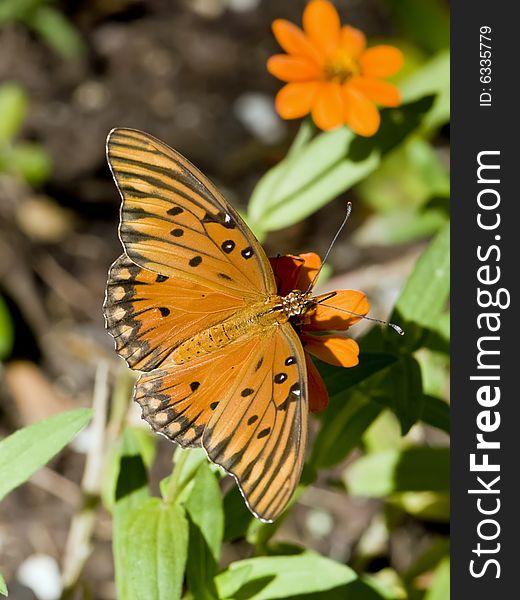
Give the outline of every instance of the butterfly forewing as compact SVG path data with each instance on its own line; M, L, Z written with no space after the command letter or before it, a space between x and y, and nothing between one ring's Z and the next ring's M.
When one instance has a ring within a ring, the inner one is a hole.
M107 157L122 198L120 236L128 256L140 266L166 276L182 278L223 291L234 290L245 298L277 292L274 278L263 250L257 240L238 214L226 201L210 181L183 157L160 141L145 133L128 129L114 129L107 139Z
M300 342L291 325L287 324L275 329L258 342L255 354L251 359L243 376L233 383L228 400L217 408L203 434L203 445L212 461L220 465L235 477L248 505L254 514L266 521L271 521L277 518L289 501L300 478L303 463L307 432L307 388L304 353Z
M104 307L107 329L114 338L117 352L126 360L130 367L144 371L148 371L161 366L178 344L190 338L198 332L224 320L246 304L244 299L230 293L226 294L187 280L166 277L138 266L125 255L121 255L110 268Z

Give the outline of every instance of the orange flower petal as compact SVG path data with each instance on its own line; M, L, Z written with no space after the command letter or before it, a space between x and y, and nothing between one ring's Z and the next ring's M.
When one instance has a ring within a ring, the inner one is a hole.
M282 296L286 295L296 289L303 291L307 289L314 277L321 264L321 259L316 253L305 253L298 256L291 255L287 255L269 258L278 286L278 293Z
M310 112L314 104L320 86L320 82L292 82L285 85L278 93L275 100L275 106L278 113L283 119L290 119L302 117Z
M311 0L305 8L303 15L303 24L305 32L313 43L327 55L335 51L339 45L341 24L337 11L333 4L327 0Z
M345 121L352 130L359 135L368 137L374 135L378 130L380 123L380 115L374 103L356 89L347 83L342 87L345 106Z
M354 58L358 58L365 49L366 45L366 38L364 33L360 30L350 26L343 26L341 30L340 40L340 44L343 50L349 53Z
M296 288L295 287L299 272L304 263L303 259L296 256L288 255L282 255L284 256L269 257L269 260L274 273L277 286L278 294L283 297Z
M316 63L301 57L285 55L281 54L270 57L267 62L267 68L270 73L283 81L307 81L320 78L320 70Z
M307 253L303 253L298 256L304 262L298 273L294 288L303 291L307 290L307 289L314 278L321 265L321 259L318 254L311 252Z
M333 129L343 124L344 120L344 103L341 91L341 87L339 83L331 82L323 82L320 86L313 105L312 112L312 117L315 123L320 129L325 130Z
M339 309L356 313L359 315L365 315L369 312L370 307L365 295L361 292L353 290L336 291L336 295L328 300L323 304L318 304L316 308L305 325L305 330L345 330L360 320L361 316L356 316L343 312Z
M327 407L329 400L328 390L318 370L309 355L305 354L307 373L309 405L309 410L312 412L318 412L323 410Z
M305 351L311 353L323 361L336 366L351 367L358 364L358 359L359 349L358 345L354 340L338 335L330 335L318 336L307 334L301 334L300 337Z
M378 78L391 76L400 70L404 60L402 52L398 49L392 46L386 45L380 45L367 49L360 58L360 63L363 75Z
M272 24L272 30L275 37L279 44L287 53L295 56L309 59L317 64L321 63L323 56L319 50L309 39L299 27L288 21L283 19L276 19Z
M371 100L385 107L392 107L399 106L401 99L399 90L393 85L385 81L358 76L360 77L354 77L350 80L348 85L361 93Z

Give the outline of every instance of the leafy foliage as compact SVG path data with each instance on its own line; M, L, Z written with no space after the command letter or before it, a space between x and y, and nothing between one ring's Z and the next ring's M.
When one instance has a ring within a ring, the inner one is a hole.
M74 437L90 420L92 413L91 409L78 409L78 410L60 413L35 424L17 431L0 442L0 500L12 490L29 479L31 475L45 464L67 444L71 441Z

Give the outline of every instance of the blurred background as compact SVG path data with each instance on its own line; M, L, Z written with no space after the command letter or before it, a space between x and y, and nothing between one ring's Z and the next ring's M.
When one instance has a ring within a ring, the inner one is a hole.
M274 18L286 18L300 25L304 1L248 0L0 0L0 401L0 438L57 412L91 404L96 374L103 363L115 378L122 368L104 327L101 307L109 264L122 252L117 235L119 199L105 160L104 140L112 127L131 127L150 132L181 152L211 178L233 204L245 212L253 188L261 176L284 157L300 123L281 121L274 112L273 97L281 85L265 71L266 58L280 51L269 29ZM374 317L387 317L419 255L447 219L449 136L447 49L449 45L448 3L441 0L337 0L336 5L343 20L366 32L370 45L387 41L403 49L407 61L397 83L419 72L438 95L437 112L427 124L386 155L379 168L352 189L308 218L280 231L267 232L263 242L269 254L312 250L323 254L341 220L347 198L355 204L350 223L332 253L326 289L354 288L367 292ZM311 486L276 537L301 544L368 572L408 572L423 549L446 548L447 506L426 516L384 503L379 499L347 496L336 489L345 461L322 476L319 487ZM88 429L63 453L0 504L0 570L10 585L10 596L17 599L52 598L54 581L62 563L72 515L78 510L84 454L90 443ZM114 599L110 515L100 509L84 574L94 599ZM447 358L432 352L423 373L441 398L447 398ZM367 430L373 441L399 438L398 422L388 410ZM408 433L409 439L444 446L448 438L442 430L418 424ZM161 438L154 472L157 479L168 472L172 447ZM222 564L247 555L247 547L241 541L226 548ZM49 595L31 592L31 578L48 578ZM427 589L427 577L418 589Z

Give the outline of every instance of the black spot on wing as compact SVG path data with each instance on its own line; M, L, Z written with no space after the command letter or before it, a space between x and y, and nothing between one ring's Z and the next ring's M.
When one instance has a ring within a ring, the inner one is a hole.
M184 210L184 209L178 206L176 206L171 208L166 211L168 215L173 216L175 216L181 214Z
M195 267L199 265L202 261L202 257L199 255L196 256L190 259L189 264L191 267Z
M270 433L271 429L272 428L268 427L259 432L257 436L257 439L260 439L267 436Z
M276 384L280 384L286 381L287 379L287 374L283 372L279 373L274 376L274 381Z
M236 223L230 215L222 211L215 214L207 213L202 219L202 223L217 223L223 226L227 229L236 229Z
M227 254L228 254L234 250L235 246L235 242L232 240L225 240L221 245L221 249Z

